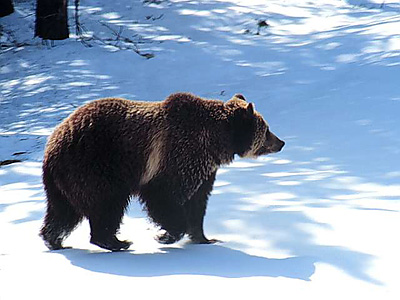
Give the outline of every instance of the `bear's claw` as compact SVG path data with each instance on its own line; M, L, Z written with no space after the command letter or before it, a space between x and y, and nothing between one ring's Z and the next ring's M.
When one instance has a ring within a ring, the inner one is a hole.
M178 237L174 236L167 232L165 232L165 233L158 236L156 238L157 241L162 244L172 244L180 240L183 236L183 234L180 234Z
M193 239L192 237L191 242L191 243L196 244L209 244L222 243L222 241L217 239L206 239L208 238L200 239Z
M132 242L128 241L121 241L119 240L115 237L110 240L98 240L92 237L90 241L90 243L91 243L100 247L114 252L118 251L127 250L132 244Z

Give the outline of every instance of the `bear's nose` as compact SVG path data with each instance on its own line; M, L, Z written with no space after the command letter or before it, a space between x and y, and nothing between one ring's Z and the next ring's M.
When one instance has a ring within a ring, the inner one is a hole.
M276 143L276 144L273 150L275 151L273 152L280 152L284 146L285 144L285 142L281 140L280 139L278 143Z
M283 141L281 141L281 145L279 150L280 152L285 145L285 142Z

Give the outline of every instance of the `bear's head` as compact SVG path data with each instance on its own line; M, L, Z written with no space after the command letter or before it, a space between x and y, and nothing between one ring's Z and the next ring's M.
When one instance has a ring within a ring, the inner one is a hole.
M248 103L242 94L237 94L225 103L226 108L231 112L230 117L230 121L232 132L232 140L234 153L239 155L241 157L249 157L253 158L264 155L281 151L285 143L270 131L268 123L264 119L259 112L256 111L253 103Z

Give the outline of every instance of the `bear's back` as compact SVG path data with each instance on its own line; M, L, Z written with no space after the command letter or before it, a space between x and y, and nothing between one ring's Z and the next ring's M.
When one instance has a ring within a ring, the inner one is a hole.
M68 144L79 142L82 138L86 139L94 138L98 144L106 144L123 138L132 139L131 135L133 132L135 136L139 136L141 131L146 131L142 134L147 134L148 128L161 119L159 102L140 102L117 98L105 98L96 100L82 106L75 111L58 126L50 138L50 141L64 142Z
M43 165L44 171L59 172L56 176L61 177L67 174L75 178L77 182L84 181L88 178L120 178L121 182L126 182L130 180L138 181L139 174L144 167L146 152L150 142L147 138L153 134L154 128L159 128L163 122L162 111L158 102L139 102L115 98L106 98L93 101L79 108L68 117L58 126L50 137L46 147ZM57 169L53 168L57 164Z

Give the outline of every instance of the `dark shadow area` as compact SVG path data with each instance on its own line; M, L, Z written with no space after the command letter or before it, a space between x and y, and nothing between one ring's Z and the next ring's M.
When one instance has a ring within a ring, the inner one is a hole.
M44 195L40 173L41 169L40 164L36 162L22 162L4 166L0 168L0 190L1 196L0 213L4 213L7 208L25 204L31 207L27 211L28 215L24 218L13 220L12 223L15 224L38 220L42 219L44 212L42 209L38 210L33 207L37 204L40 204L44 202Z
M41 211L31 211L29 215L29 216L19 219L13 221L12 223L15 224L22 224L20 223L35 221L43 219L44 215L44 211L40 210Z
M358 6L363 8L370 9L385 11L390 12L400 12L400 3L386 3L386 1L379 1L382 3L379 3L367 0L347 0L345 1L351 5Z
M332 164L332 160L326 157L324 159L316 157L314 151L310 151L310 155L315 156L308 161L291 161L278 156L262 161L241 160L231 166L224 168L218 176L214 193L211 197L206 221L210 232L235 236L241 233L246 236L247 241L242 242L238 239L230 241L234 249L246 249L249 240L254 241L254 246L266 240L276 248L297 257L305 255L313 257L316 262L324 263L337 267L353 277L378 285L382 284L380 280L368 272L368 268L376 258L368 252L359 251L342 246L328 245L317 242L315 232L335 230L330 224L317 221L309 215L307 207L324 210L334 209L338 207L345 207L349 210L375 211L391 214L400 212L392 208L391 202L396 203L399 197L389 193L394 193L395 186L389 184L368 182L366 178L350 176L349 172L338 165ZM361 203L359 197L366 200L366 204ZM363 191L364 186L370 192ZM291 159L297 156L288 155ZM342 201L346 197L350 198L346 201ZM375 202L376 208L370 204ZM355 234L354 239L359 238Z
M74 265L91 271L124 276L141 277L147 277L173 275L205 275L232 278L250 277L257 276L280 277L294 278L308 281L315 270L313 257L293 257L282 259L271 259L249 255L243 252L215 245L189 245L183 249L171 248L162 248L165 253L143 254L136 254L133 252L120 252L116 253L100 252L92 252L87 250L75 249L60 250L60 254L65 256Z

